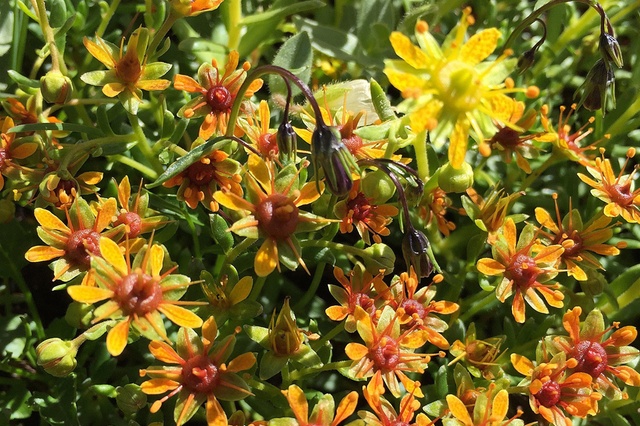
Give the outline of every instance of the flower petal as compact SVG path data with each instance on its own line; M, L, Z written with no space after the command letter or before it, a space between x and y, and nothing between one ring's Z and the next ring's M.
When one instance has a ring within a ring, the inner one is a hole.
M183 327L194 328L202 327L203 320L194 313L182 307L165 302L159 305L158 310L164 314L170 320L176 324Z
M114 291L98 287L87 286L81 285L68 286L67 291L73 300L77 301L82 303L91 304L110 298L114 295Z
M251 368L256 362L256 356L252 353L249 352L242 354L230 361L227 367L227 371L232 372L237 372L247 370Z
M128 267L118 245L110 239L105 237L101 237L99 242L100 248L100 253L103 259L114 268L123 277L127 275L129 271Z
M206 414L207 422L208 426L228 426L228 420L225 412L222 408L215 395L211 394L207 396L206 409Z
M150 249L149 257L151 274L154 278L159 276L163 266L164 254L164 250L158 245L153 245Z
M44 228L51 230L58 230L63 232L66 234L70 234L71 232L69 228L57 217L54 214L47 210L42 208L35 208L34 215L39 224Z
M345 348L345 353L350 359L355 361L359 360L368 355L369 351L367 347L361 344L352 342L348 344Z
M465 426L473 426L473 422L470 416L466 407L462 401L454 395L448 394L446 398L447 403L452 415L458 420L464 423Z
M234 305L246 299L249 295L252 289L253 284L253 280L250 276L245 276L236 283L231 292L229 296L230 302Z
M299 424L308 424L308 403L305 395L302 389L296 385L290 385L287 391L282 391L287 399L292 410Z
M163 378L157 378L146 381L142 383L140 387L142 391L146 394L151 395L158 395L177 388L181 384L176 381Z
M51 260L65 255L66 251L64 250L51 247L47 246L36 246L29 249L25 254L25 259L31 262L38 262Z
M389 38L389 39L396 54L415 69L426 69L431 62L430 58L417 46L415 46L407 36L399 32L393 31Z
M117 356L122 353L127 344L128 337L130 325L130 320L127 316L127 318L121 321L108 332L106 342L108 352L113 356Z
M469 39L462 47L460 51L460 59L471 64L478 64L489 56L496 49L498 40L501 36L500 31L495 28L489 28L480 31L469 38Z
M270 238L266 239L256 254L254 262L254 268L257 275L261 277L268 276L276 267L278 263L278 252L276 243Z
M155 340L149 343L149 350L156 359L163 362L170 364L180 364L184 362L184 361L170 345L161 341Z

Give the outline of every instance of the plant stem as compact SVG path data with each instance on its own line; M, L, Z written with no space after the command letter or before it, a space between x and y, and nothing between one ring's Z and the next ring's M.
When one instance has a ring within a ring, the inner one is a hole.
M429 179L430 175L428 160L427 156L426 143L427 136L426 129L417 134L413 142L414 149L417 166L418 175L421 180L425 182Z
M169 14L167 18L162 25L154 35L152 40L147 50L149 60L152 60L156 58L156 50L164 38L175 22L179 19L179 15L173 12L173 9Z
M158 175L154 170L140 163L134 159L120 154L107 157L112 161L116 161L128 166L134 169L139 171L152 180L157 179Z
M241 254L250 246L257 240L246 237L243 241L238 244L226 254L226 258L225 263L230 264Z
M200 247L197 230L188 210L185 204L183 204L183 209L184 217L190 230L192 236L193 244L194 256L199 259L203 258L202 257Z
M242 26L241 26L240 22L242 18L242 6L240 0L227 0L227 3L229 14L228 43L227 44L230 50L237 50L240 42L241 30Z
M478 302L474 303L466 309L464 309L464 312L459 319L464 323L469 320L472 316L486 308L497 300L495 296L494 292L489 292ZM463 311L461 308L460 311Z
M336 370L342 368L348 367L352 365L354 361L348 360L344 361L339 361L326 364L321 367L310 367L298 370L291 373L289 378L293 382L297 381L302 377L311 374L320 373L318 372Z
M316 294L325 269L326 263L322 262L317 265L317 266L314 272L314 276L310 285L303 297L291 308L295 311L300 310L308 304L313 298Z
M37 13L39 23L46 41L49 46L50 54L52 62L52 71L60 71L62 74L67 75L67 69L63 57L58 50L52 28L51 28L46 11L45 0L31 0L32 5Z
M346 324L342 321L327 333L323 335L320 339L311 343L312 349L316 350L316 351L320 349L324 344L332 339L343 331L344 331L344 325Z
M266 280L266 277L258 277L255 282L253 286L252 290L248 298L250 300L252 300L257 301L257 300L260 295L262 291L262 289Z
M635 101L624 111L616 121L609 126L607 130L609 135L614 136L618 134L622 133L626 126L628 126L633 117L635 117L640 109L640 97L637 97ZM628 129L631 130L631 128Z
M163 172L163 167L156 155L154 153L152 148L149 143L149 142L140 125L138 117L128 112L127 113L128 117L138 143L137 145L140 150L152 167L158 174Z
M525 191L537 178L541 176L544 171L554 164L562 160L563 156L557 149L554 149L551 155L546 159L544 163L535 169L523 182L518 191Z

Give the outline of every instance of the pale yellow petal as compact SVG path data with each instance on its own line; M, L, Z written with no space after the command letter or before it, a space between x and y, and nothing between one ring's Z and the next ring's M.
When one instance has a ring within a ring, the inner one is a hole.
M36 208L34 212L35 217L38 222L43 228L53 230L58 230L63 232L67 234L71 233L70 229L57 217L54 214L47 210L42 208Z
M115 242L110 239L105 237L101 237L99 242L100 246L100 251L101 255L107 262L109 264L116 269L120 276L124 276L128 274L129 270L121 251L119 246Z

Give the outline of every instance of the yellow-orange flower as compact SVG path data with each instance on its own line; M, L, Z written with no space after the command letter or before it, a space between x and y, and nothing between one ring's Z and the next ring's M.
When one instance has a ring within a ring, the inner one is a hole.
M505 419L509 406L509 397L506 389L501 389L496 392L496 384L492 382L487 390L478 394L472 407L468 407L463 401L456 396L451 394L446 396L447 404L451 415L454 419L447 419L446 425L457 426L523 426L525 422L516 418L523 413L520 411L512 418Z
M452 201L447 195L447 193L439 187L435 187L433 190L423 196L422 200L423 200L419 207L419 213L421 217L427 225L434 223L437 225L438 229L444 236L448 236L456 227L455 223L447 219L446 215L451 207Z
M195 314L179 305L193 305L199 302L179 302L191 282L188 276L170 273L176 270L176 266L164 272L165 249L158 245L152 245L140 251L131 263L128 249L124 256L118 245L110 239L102 237L99 241L100 256L91 256L91 267L95 272L96 286L75 285L66 288L73 300L83 303L92 304L108 300L94 311L92 323L97 323L107 319L114 319L118 323L109 330L106 341L107 349L112 356L119 356L126 346L131 327L150 340L159 339L170 341L167 336L161 313L173 322L184 327L200 327L203 321Z
M535 245L534 230L532 225L528 225L522 232L516 244L517 237L516 226L512 219L508 218L502 228L503 232L492 244L492 250L493 258L482 258L477 263L478 271L488 276L503 275L502 280L496 288L496 296L502 303L515 292L512 308L512 313L516 321L522 324L525 320L525 301L535 310L542 313L549 312L544 300L551 306L558 308L563 306L564 295L556 289L560 286L556 283L547 283L559 273L555 267L564 250L561 245L551 245L547 247ZM538 293L544 296L543 300Z
M584 225L579 210L573 209L562 220L557 203L557 194L553 194L556 213L556 222L546 210L540 207L535 208L535 215L537 220L548 232L541 229L541 234L547 237L552 244L562 245L565 249L560 258L567 270L568 275L573 277L580 281L588 280L588 276L581 265L589 268L604 269L593 253L603 255L617 255L621 252L618 250L626 245L622 241L618 246L603 244L613 236L612 227L617 224L611 224L611 218L601 213L597 214Z
M180 16L185 17L196 16L205 12L217 9L223 0L171 0L170 2L172 10L176 12Z
M435 424L423 413L414 414L419 410L421 406L420 402L416 398L415 392L411 392L403 396L397 412L390 402L380 395L378 389L381 384L375 382L376 378L373 378L367 386L363 386L363 394L373 412L373 413L362 410L357 413L367 426L394 426L398 425L415 426L432 426ZM380 381L379 376L376 380ZM419 390L419 387L414 388Z
M150 411L156 413L165 401L178 394L174 412L174 421L180 426L187 422L196 412L199 407L206 401L206 417L208 425L228 425L228 419L218 400L235 401L243 399L251 394L248 385L237 373L251 368L256 362L255 354L248 352L244 353L227 362L235 344L235 335L230 335L213 345L219 335L215 319L211 317L203 323L201 337L188 327L180 327L177 336L177 351L162 341L152 341L149 345L149 350L156 359L171 365L154 367L140 370L140 377L147 376L152 378L141 385L141 391L150 395L168 394L152 404Z
M223 73L219 70L217 61L213 59L211 64L207 63L201 65L198 71L199 82L188 76L177 74L174 78L174 89L200 94L180 109L178 113L180 117L188 119L205 116L204 120L200 127L199 136L206 141L215 133L222 134L226 132L230 113L241 86L246 78L247 72L250 68L249 62L243 63L242 68L237 70L239 55L237 51L231 51L228 57L226 65ZM251 84L243 96L249 98L262 87L262 80L256 79Z
M624 175L623 173L630 159L634 157L636 153L635 148L629 148L626 155L627 159L622 167L619 175L617 177L613 172L610 160L604 158L604 149L601 149L602 158L596 158L594 167L588 166L587 170L593 179L579 172L578 177L584 182L593 188L591 194L603 201L607 203L604 210L605 216L614 217L620 216L630 223L640 223L640 188L633 190L634 178L636 171L636 167L630 174Z
M20 169L20 165L12 160L22 160L32 155L37 150L38 145L32 142L22 143L16 141L15 134L7 131L14 126L13 118L7 117L0 121L0 190L4 189L5 176L9 176L12 172Z
M307 399L303 390L296 385L290 385L288 389L282 391L288 402L294 414L297 424L294 426L336 426L341 423L355 411L357 405L358 397L357 392L353 391L346 395L340 402L336 410L333 395L327 394L323 395L314 407L310 417L308 413L309 409ZM285 419L273 419L277 422Z

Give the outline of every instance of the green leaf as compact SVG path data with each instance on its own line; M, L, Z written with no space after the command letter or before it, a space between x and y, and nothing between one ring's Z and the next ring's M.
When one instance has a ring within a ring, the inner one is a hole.
M34 392L33 403L34 408L38 409L41 418L49 424L71 426L80 425L78 415L76 400L77 389L76 388L75 377L73 374L66 378L56 381L54 386L43 392Z
M268 10L262 13L252 14L245 17L240 21L239 25L247 25L259 23L263 23L270 20L279 20L287 16L311 10L325 6L325 2L318 0L309 0L305 1L296 2L292 4L284 6L276 6L276 3Z
M269 342L269 332L267 328L258 326L253 326L245 325L244 328L245 332L249 337L252 340L259 344L266 349L269 350L272 348Z
M217 149L219 149L228 143L229 139L224 136L220 136L215 138L200 145L193 149L184 156L178 159L172 164L152 183L145 186L148 188L153 188L161 185L161 184L185 170L192 164L200 160L204 156Z
M2 424L13 424L8 421L11 420L28 419L32 414L32 409L30 405L31 392L27 389L25 381L19 380L9 380L10 385L1 392L0 393L0 407L2 407L0 417L0 421L5 421L7 422Z
M26 77L14 70L8 70L7 72L9 76L18 86L23 87L39 89L40 88L40 84L39 80L33 80Z
M9 133L31 132L36 131L53 131L74 132L85 133L88 135L100 136L101 134L100 129L93 127L72 123L37 123L33 124L27 124L15 126L9 130Z
M370 83L370 88L372 101L376 112L382 121L383 122L397 118L393 110L390 102L385 92L377 81L371 78Z
M234 239L231 233L226 230L230 227L225 220L218 214L209 214L210 222L210 228L211 234L216 243L221 247L224 253L228 252L232 248L234 244Z
M261 380L266 380L274 376L282 370L289 360L289 357L285 356L277 356L269 351L264 354L261 360L259 370L259 376Z
M290 70L305 83L309 82L311 75L311 69L313 58L313 54L308 33L301 32L296 35L288 39L282 46L274 58L273 65L279 66L286 69ZM284 81L279 75L271 75L269 78L269 87L271 92L286 95L287 91ZM296 85L291 85L292 92L294 96L300 93L300 89Z
M67 19L67 10L65 0L48 0L46 3L48 11L50 12L49 17L49 23L52 28L57 28L62 26Z
M317 354L311 347L306 344L302 344L298 350L292 357L293 360L307 367L322 367L323 364L320 358Z

